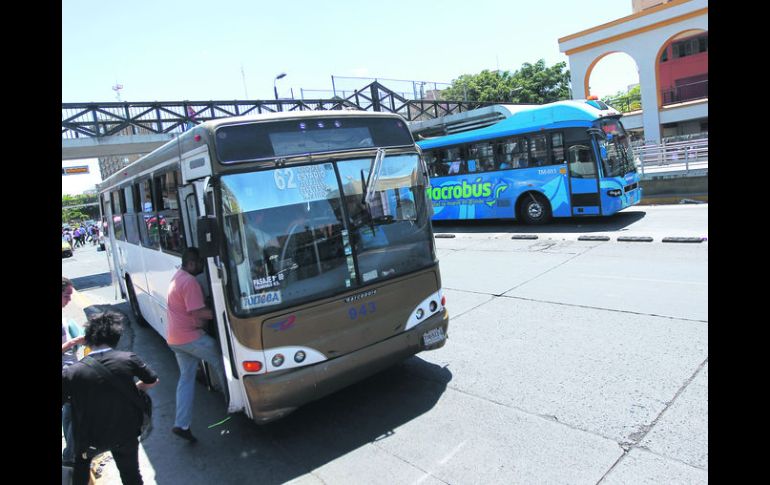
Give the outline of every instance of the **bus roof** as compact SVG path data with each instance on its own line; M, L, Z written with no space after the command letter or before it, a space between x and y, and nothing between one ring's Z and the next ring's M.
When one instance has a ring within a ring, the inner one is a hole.
M107 189L118 186L135 175L143 173L155 166L159 161L172 158L178 158L179 153L183 153L194 146L193 141L195 134L209 133L213 135L214 131L221 126L226 125L254 122L309 118L370 117L387 117L404 119L399 115L394 113L344 109L342 110L312 110L254 114L215 119L202 122L128 165L110 176L97 185L97 189L100 193Z
M428 149L478 141L540 130L580 126L588 127L597 119L610 116L620 116L619 112L599 102L590 100L568 100L539 105L500 105L510 112L510 116L490 126L474 130L418 141L417 144L423 149Z

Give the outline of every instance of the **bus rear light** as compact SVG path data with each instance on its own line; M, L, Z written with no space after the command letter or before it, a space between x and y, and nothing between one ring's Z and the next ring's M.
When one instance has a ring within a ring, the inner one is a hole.
M442 295L441 302L442 307L446 305L446 297Z
M194 141L198 142L201 141L201 136L199 134L195 134L197 135L194 135Z
M432 313L436 311L438 305L436 301L434 300L433 299L430 303L429 308L431 313Z
M259 372L262 368L262 363L258 361L244 361L242 365L243 365L244 370L247 372Z
M272 361L272 365L275 367L279 367L283 364L284 360L284 356L281 354L277 354L273 357Z

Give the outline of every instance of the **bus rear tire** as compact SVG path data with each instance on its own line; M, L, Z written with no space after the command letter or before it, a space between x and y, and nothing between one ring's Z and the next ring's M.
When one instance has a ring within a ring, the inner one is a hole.
M548 223L551 219L552 215L549 202L540 194L530 192L523 195L519 207L519 213L520 219L524 224L531 225L540 225Z
M145 320L141 313L141 309L140 309L133 285L130 277L126 276L126 285L128 296L129 302L134 319L140 327L148 327L149 323Z

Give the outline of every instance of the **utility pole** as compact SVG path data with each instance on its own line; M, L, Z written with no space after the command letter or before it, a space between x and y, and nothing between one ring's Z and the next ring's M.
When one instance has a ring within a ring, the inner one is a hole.
M243 67L243 65L241 65L241 70L243 83L245 94L246 99L248 100L247 86L246 84L245 77L245 73Z

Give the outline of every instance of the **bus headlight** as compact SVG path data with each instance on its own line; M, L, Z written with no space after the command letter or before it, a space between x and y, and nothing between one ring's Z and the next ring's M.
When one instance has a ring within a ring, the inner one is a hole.
M424 315L424 310L421 308L417 310L416 315L415 315L418 320L422 318Z
M284 361L284 356L281 354L277 354L272 358L272 363L274 367L278 367L282 365Z
M618 189L614 189L612 190L608 190L607 194L610 196L616 197L620 197L622 194L622 190Z
M300 350L301 351L297 351L294 356L294 359L296 363L300 363L304 361L306 357L306 353L305 352Z

